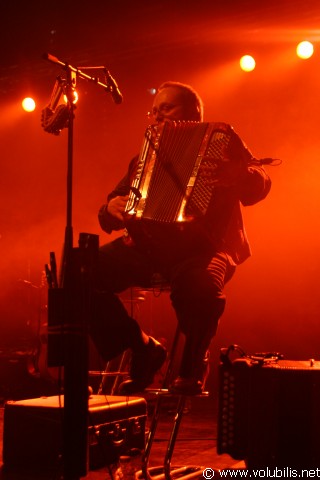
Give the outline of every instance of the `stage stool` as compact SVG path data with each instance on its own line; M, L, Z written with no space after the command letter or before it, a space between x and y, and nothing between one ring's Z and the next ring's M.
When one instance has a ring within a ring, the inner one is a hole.
M168 387L172 379L172 375L174 362L178 348L180 336L180 330L178 325L175 332L173 343L170 352L166 373L161 389L146 389L144 393L156 395L156 399L154 411L152 415L150 426L142 459L142 469L135 474L136 480L158 480L162 479L169 480L173 478L182 478L183 480L199 478L203 478L203 471L205 467L196 465L188 466L172 466L171 463L176 441L188 398L193 397L198 397L207 398L210 392L204 391L202 394L190 396L190 395L173 394L169 392ZM161 414L161 409L164 400L169 397L175 400L175 413L170 435L165 454L163 466L149 467L149 462L151 454L153 442L155 438Z
M125 351L121 356L113 361L107 362L105 368L102 370L89 370L89 379L92 378L92 379L97 378L98 382L93 381L97 390L94 394L103 395L117 395L118 388L123 379L129 375L128 367L130 360L130 356L131 356L129 351Z

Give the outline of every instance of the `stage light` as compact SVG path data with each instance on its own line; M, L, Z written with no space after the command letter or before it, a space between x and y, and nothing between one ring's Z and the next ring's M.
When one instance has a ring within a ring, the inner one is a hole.
M310 58L313 54L314 50L312 43L308 41L303 41L299 43L296 49L297 56L302 59L306 59Z
M255 61L253 57L249 55L245 55L241 57L240 62L240 66L243 71L250 72L254 70L256 65Z
M26 112L30 112L34 111L36 106L35 102L32 98L28 97L27 97L23 99L22 103L22 107Z

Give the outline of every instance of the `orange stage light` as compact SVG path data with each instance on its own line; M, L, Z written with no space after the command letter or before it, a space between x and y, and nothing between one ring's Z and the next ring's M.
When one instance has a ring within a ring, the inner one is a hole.
M256 63L254 59L251 55L245 55L241 57L240 62L240 66L243 71L249 72L254 70L256 65Z
M36 103L35 102L32 98L28 97L27 97L23 99L22 103L22 107L26 112L30 112L34 111L36 107Z
M302 59L306 59L310 58L313 54L314 50L313 45L311 42L307 41L303 41L299 43L296 49L297 56Z

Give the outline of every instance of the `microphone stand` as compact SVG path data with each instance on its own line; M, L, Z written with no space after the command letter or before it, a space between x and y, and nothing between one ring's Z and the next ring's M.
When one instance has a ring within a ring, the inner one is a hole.
M63 480L77 480L87 475L88 465L88 319L90 315L92 283L99 245L98 235L80 233L78 249L73 247L72 206L74 116L75 106L75 90L77 78L82 78L93 82L112 94L115 103L120 103L119 98L122 98L116 83L105 67L84 67L88 69L103 69L106 75L107 85L95 78L49 54L45 54L44 58L62 67L66 72L66 81L58 76L49 104L42 112L42 125L47 132L58 135L63 128L68 127L67 187L66 225L59 283L56 277L56 266L54 253L50 251L50 267L45 265L49 289L48 294L48 366L64 366L64 402L62 436ZM63 93L67 98L67 105L57 106Z

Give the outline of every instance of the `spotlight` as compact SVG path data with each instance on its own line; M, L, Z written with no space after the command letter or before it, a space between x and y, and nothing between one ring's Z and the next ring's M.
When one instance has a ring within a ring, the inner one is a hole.
M241 57L240 62L240 66L243 71L249 72L254 70L256 64L254 58L250 55L245 55Z
M30 112L34 111L36 106L35 102L32 98L28 97L27 97L23 99L22 103L22 107L26 112Z
M303 41L299 43L296 49L297 56L302 59L306 59L310 58L313 54L314 50L312 43L308 41Z

